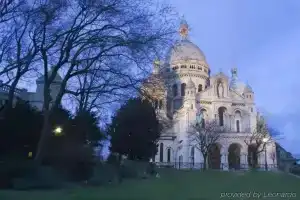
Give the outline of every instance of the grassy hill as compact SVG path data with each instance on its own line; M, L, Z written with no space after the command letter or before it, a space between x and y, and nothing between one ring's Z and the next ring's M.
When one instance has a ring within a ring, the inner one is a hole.
M144 180L129 180L125 181L120 185L101 187L77 188L52 191L0 191L0 199L7 200L97 200L177 200L187 200L196 199L201 200L232 199L254 199L271 198L272 200L287 199L300 199L300 196L296 197L290 196L293 198L282 197L282 195L299 195L299 191L300 179L292 176L281 173L269 172L208 172L190 171L184 171L166 170L161 173L161 178L152 178Z

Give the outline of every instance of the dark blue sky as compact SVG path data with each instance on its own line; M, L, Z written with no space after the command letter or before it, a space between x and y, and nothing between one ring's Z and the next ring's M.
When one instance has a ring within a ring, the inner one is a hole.
M249 83L254 88L257 105L269 119L270 123L284 133L284 139L279 141L285 148L293 153L300 153L300 102L299 104L300 93L300 0L294 0L227 0L168 0L174 6L180 15L184 15L191 28L190 39L200 47L205 54L213 73L219 71L220 68L229 75L230 69L234 66L238 68L238 75L241 80Z

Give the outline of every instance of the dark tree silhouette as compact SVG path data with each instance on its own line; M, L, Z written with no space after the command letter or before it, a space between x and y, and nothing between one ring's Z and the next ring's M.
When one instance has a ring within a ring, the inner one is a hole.
M114 153L118 153L122 155L126 155L128 159L137 160L148 160L156 154L157 150L157 142L159 138L161 130L161 126L157 117L155 110L152 105L148 100L141 100L140 98L131 99L118 110L112 120L112 122L108 129L108 132L111 138L111 145L110 150Z

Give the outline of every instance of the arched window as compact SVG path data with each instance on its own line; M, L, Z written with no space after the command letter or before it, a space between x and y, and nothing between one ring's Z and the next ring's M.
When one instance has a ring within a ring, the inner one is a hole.
M158 107L158 100L155 100L155 106L154 104L156 110Z
M181 96L185 96L185 93L186 85L187 84L183 83L181 85Z
M169 162L170 164L171 160L171 150L172 149L168 148L167 153L167 162Z
M218 110L219 120L219 124L220 126L224 126L224 115L226 108L222 107L221 106Z
M178 89L177 84L174 84L172 87L172 92L174 97L176 97L178 94Z
M202 89L202 84L199 84L198 87L198 92L201 92L203 88Z
M236 130L239 134L240 130L240 121L238 120L236 120Z
M242 119L241 113L238 109L236 112L235 110L235 127L236 125L235 129L236 127L236 132L240 132L241 126L240 128L240 124Z
M204 128L205 128L205 120L206 119L202 118L201 123L201 127Z
M163 157L164 151L163 153L164 147L163 143L160 143L160 162L163 162Z
M163 101L161 100L159 100L159 109L162 109L163 105Z
M193 146L191 149L191 157L190 155L191 159L191 165L194 166L194 164L195 156L194 158L195 153L195 149Z

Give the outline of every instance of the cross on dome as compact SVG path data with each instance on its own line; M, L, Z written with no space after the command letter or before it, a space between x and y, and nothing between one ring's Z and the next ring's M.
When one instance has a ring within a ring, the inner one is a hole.
M189 30L189 27L187 22L184 17L185 16L182 16L180 24L179 32L181 37L183 40L186 39L187 39Z

